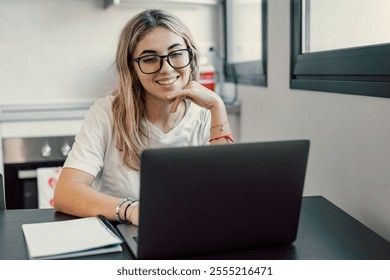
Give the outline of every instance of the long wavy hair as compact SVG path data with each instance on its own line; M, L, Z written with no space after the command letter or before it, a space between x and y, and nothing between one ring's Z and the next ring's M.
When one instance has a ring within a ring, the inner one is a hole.
M146 101L145 90L138 78L131 59L137 45L149 32L158 27L162 27L167 29L182 37L187 45L187 47L191 47L193 55L191 64L190 65L191 69L190 80L196 80L198 75L198 53L191 34L189 30L180 19L164 11L155 9L148 9L136 15L125 25L120 34L116 55L116 63L119 79L117 87L113 91L114 98L112 106L113 120L113 127L116 140L116 147L120 153L123 164L132 169L136 170L140 170L140 155L143 150L147 148L148 139L148 135L142 124L142 120L146 119Z

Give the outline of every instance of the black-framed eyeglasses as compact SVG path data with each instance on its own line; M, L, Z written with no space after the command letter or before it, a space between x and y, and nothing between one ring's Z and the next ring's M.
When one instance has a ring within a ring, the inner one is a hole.
M158 55L156 54L146 55L136 58L132 58L132 61L137 62L140 69L142 73L147 74L152 74L157 72L161 70L163 63L163 59L166 59L168 63L172 68L176 69L180 69L185 67L189 65L192 59L192 51L191 47L186 49L182 49L176 50L171 52L166 55Z

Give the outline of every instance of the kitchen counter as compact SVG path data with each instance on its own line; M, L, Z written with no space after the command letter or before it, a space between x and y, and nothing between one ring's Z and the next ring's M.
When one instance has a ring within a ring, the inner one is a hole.
M96 100L87 100L87 101L39 104L20 104L0 105L0 140L3 138L26 137L58 136L67 135L73 135L77 133L81 127L82 122L91 105L92 106ZM241 102L238 100L233 103L226 104L229 120L237 142L240 136L239 125L241 109Z
M7 138L40 137L67 136L72 136L77 134L81 127L84 118L90 107L94 104L95 100L82 100L84 101L31 104L6 104L0 105L0 173L3 173L3 150L2 139ZM226 104L230 125L236 142L240 140L240 122L241 104L239 100L233 103Z
M11 122L34 121L40 121L44 120L48 121L59 120L66 120L83 119L86 114L95 101L91 100L92 101L85 101L66 103L29 104L18 104L0 105L0 122ZM226 104L226 107L228 114L240 114L241 104L239 100L235 101L237 102Z
M66 136L75 136L80 129L84 118L90 107L94 101L89 99L88 101L34 104L16 104L0 105L0 173L4 174L4 156L3 139L12 138L41 137Z
M29 121L46 120L50 120L79 119L83 119L89 108L95 101L84 101L82 102L65 103L31 104L22 104L0 105L0 122Z
M83 120L90 107L94 104L95 100L84 100L86 101L54 103L28 104L18 104L0 105L0 141L2 138L25 137L32 137L70 135L77 133L81 126ZM232 130L237 141L239 140L240 133L239 129L240 125L241 102L238 100L232 103L226 104L227 112Z
M0 105L0 123L1 127L0 134L0 138L33 137L51 136L74 135L78 132L81 127L82 122L91 105L94 103L94 99L89 101L54 103L30 104L20 104Z

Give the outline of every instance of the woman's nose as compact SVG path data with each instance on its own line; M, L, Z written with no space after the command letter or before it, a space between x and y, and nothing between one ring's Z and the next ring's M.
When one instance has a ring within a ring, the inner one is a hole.
M162 58L162 63L161 61L162 65L160 71L162 73L168 73L172 71L173 70L172 66L168 63L168 58L166 57L164 58Z

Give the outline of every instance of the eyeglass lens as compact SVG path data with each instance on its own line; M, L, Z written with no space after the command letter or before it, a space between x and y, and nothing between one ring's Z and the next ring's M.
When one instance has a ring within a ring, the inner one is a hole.
M145 74L158 72L162 68L163 62L162 60L164 56L163 57L156 55L149 55L143 57L139 59L139 66L142 72L147 73ZM166 56L168 62L171 67L177 69L186 67L190 62L191 57L189 50L185 49L186 50L180 50L174 51L170 53Z

